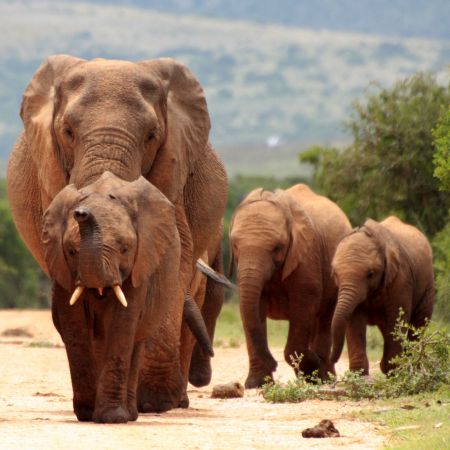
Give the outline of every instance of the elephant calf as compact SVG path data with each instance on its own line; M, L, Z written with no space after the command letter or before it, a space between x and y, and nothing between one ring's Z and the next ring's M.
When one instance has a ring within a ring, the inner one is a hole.
M329 371L334 373L334 367L329 360L331 341L331 322L337 295L337 289L331 277L331 261L338 242L351 230L350 222L337 205L325 197L317 195L307 185L299 184L288 189L270 192L259 189L252 191L238 207L233 216L230 233L232 263L236 264L240 296L240 307L245 333L249 358L249 372L245 385L247 389L261 386L267 377L271 377L278 364L269 351L266 330L266 318L289 321L289 333L285 353L286 362L292 363L291 356L303 354L299 370L309 375L317 369L321 378L326 378Z
M207 351L212 352L203 319L192 298L186 300L179 274L181 251L174 206L159 190L142 177L132 182L124 181L106 171L96 182L79 190L73 185L66 186L53 200L44 215L42 238L47 266L54 282L52 305L53 321L65 344L72 378L74 411L79 420L114 423L138 419L138 410L161 412L180 405L186 390L180 367L180 338L183 313L194 332L196 320L203 336Z
M392 369L391 359L401 351L400 343L394 340L392 334L401 307L404 312L403 320L417 327L423 326L432 314L435 294L431 247L426 237L416 228L403 222L396 217L392 216L379 223L369 218L361 228L355 229L339 243L332 264L334 277L339 287L338 300L332 323L333 346L331 360L336 363L341 354L346 333L351 370L362 370L364 374L369 374L369 365L366 350L366 325L378 325L384 339L384 349L380 369L385 373Z

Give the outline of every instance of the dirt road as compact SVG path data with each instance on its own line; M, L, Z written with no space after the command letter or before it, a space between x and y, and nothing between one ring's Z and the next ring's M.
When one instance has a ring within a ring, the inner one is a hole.
M383 446L383 437L375 425L351 419L348 414L359 409L368 403L321 401L310 401L298 404L269 404L254 390L247 391L242 399L219 400L210 398L213 384L234 381L244 382L247 370L247 357L245 348L217 348L213 364L213 381L210 386L199 389L189 386L190 408L186 410L176 409L164 414L141 414L137 422L121 425L103 425L77 422L72 410L70 377L65 352L58 334L52 325L49 311L0 311L0 449L90 449L262 449L335 448L358 449L379 448ZM341 434L341 438L315 439L303 439L301 430L315 425L324 418L332 420ZM281 349L275 349L274 354L279 362L278 377L285 380L293 376L291 369L284 362ZM19 329L13 336L4 336L4 332L13 329ZM342 365L338 370L346 370ZM30 335L24 336L24 330Z

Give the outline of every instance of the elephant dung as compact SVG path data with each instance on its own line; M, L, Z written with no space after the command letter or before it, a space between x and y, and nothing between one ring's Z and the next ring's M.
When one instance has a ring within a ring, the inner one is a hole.
M240 398L244 396L244 387L238 382L230 382L230 383L218 385L214 386L211 397L214 398L220 398L224 399L231 398Z
M305 438L315 438L336 437L340 437L339 431L335 427L333 423L327 419L323 419L319 424L314 427L306 429L302 431L302 436Z

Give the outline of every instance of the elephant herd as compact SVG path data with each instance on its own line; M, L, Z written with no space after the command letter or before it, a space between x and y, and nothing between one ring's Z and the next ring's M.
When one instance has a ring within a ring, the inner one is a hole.
M89 61L66 55L48 57L34 75L23 96L21 115L24 127L13 148L8 168L8 194L15 225L35 259L52 280L52 319L65 344L72 382L74 411L79 421L115 423L137 420L138 412L160 412L189 405L187 383L202 387L210 382L215 324L224 300L223 286L197 270L206 263L217 273L223 273L221 241L223 232L222 223L227 195L227 179L223 165L209 142L210 119L203 90L187 66L168 58L137 62L97 59ZM291 364L291 354L303 355L298 369L308 375L317 370L323 380L333 371L347 337L351 370L369 371L365 345L366 325L378 325L385 339L381 370L390 371L390 359L401 350L391 334L401 307L408 322L421 327L432 314L434 294L431 248L423 234L393 216L379 223L369 219L363 226L352 230L346 215L331 201L301 184L271 193L258 188L250 193L235 210L230 228L231 270L236 267L241 312L250 360L246 388L259 387L278 365L268 349L266 317L290 321L284 359Z

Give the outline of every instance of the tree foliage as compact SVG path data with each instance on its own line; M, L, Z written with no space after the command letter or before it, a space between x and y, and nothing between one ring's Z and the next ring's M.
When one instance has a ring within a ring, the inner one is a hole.
M443 113L436 127L433 131L434 144L436 148L433 160L435 167L434 175L440 180L442 190L450 191L450 102L445 109L444 107Z
M25 247L20 238L15 228L6 197L5 181L0 180L0 308L29 307L41 307L48 306L47 298L48 284L43 273Z
M315 183L324 194L337 201L346 212L354 225L361 225L368 216L380 220L392 213L408 222L416 225L431 236L445 226L450 204L450 196L440 190L434 174L433 158L434 150L432 130L437 124L442 108L450 104L450 86L440 86L432 75L417 74L396 83L390 90L374 85L367 91L365 99L354 103L352 116L346 126L352 134L353 142L349 147L343 150L315 147L304 156L300 155L301 160L312 163L315 168Z

